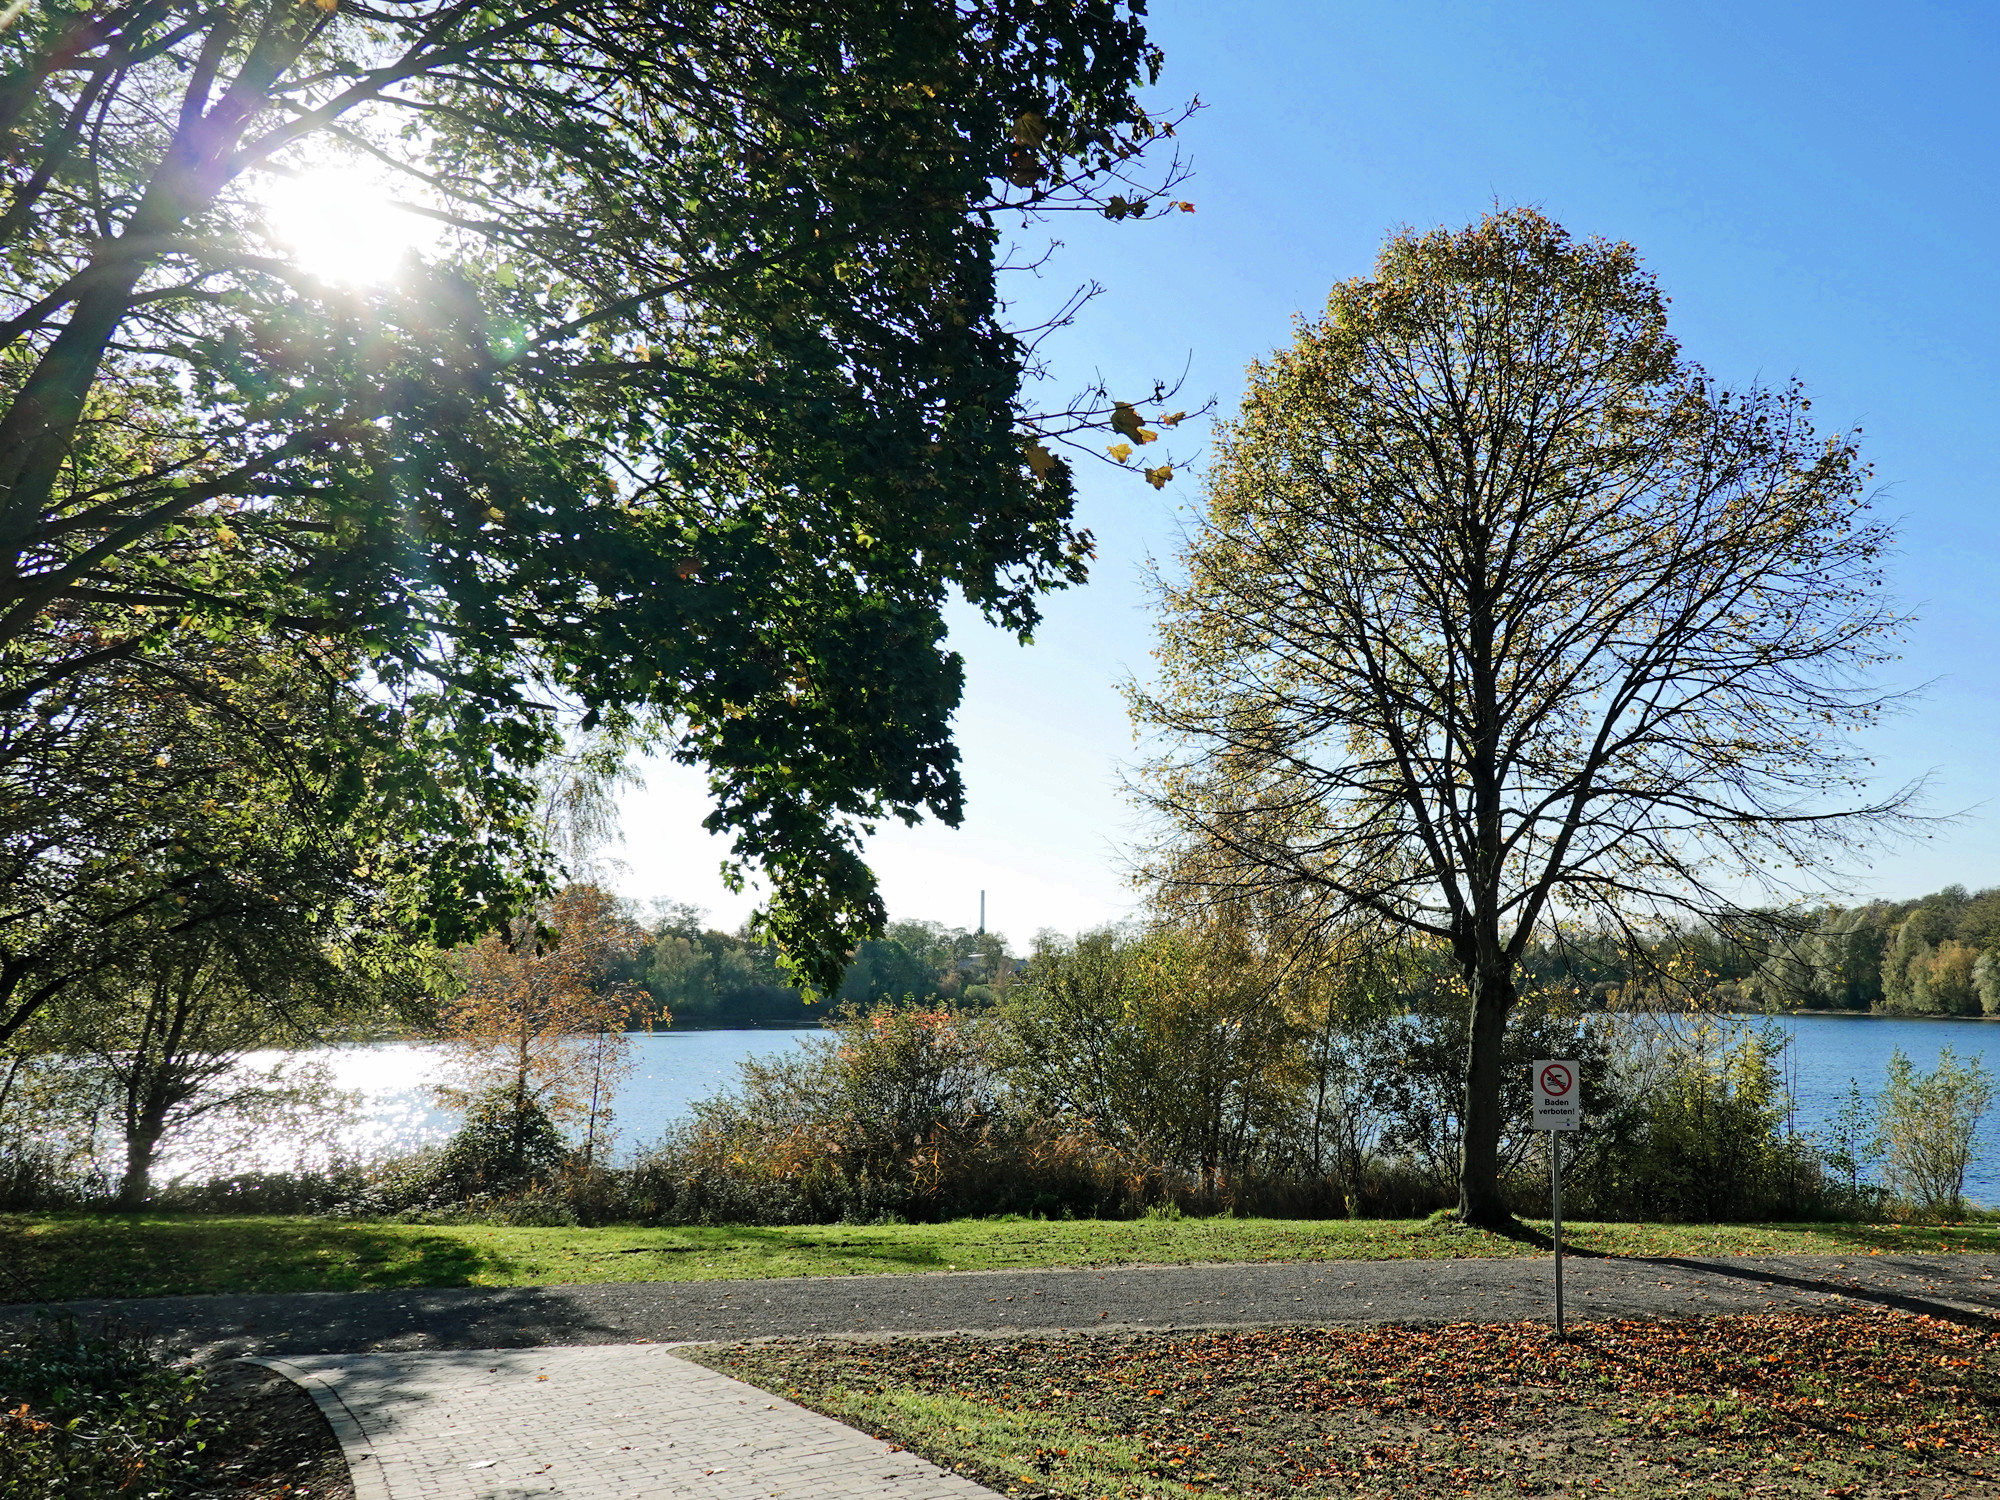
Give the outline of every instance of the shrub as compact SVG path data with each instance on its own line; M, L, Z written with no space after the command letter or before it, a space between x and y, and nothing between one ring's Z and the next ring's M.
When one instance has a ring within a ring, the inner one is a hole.
M1390 1195L1378 1185L1373 1196L1441 1205L1458 1201L1465 1062L1470 1043L1470 1017L1461 982L1453 976L1416 990L1408 1014L1377 1020L1361 1048L1361 1070L1370 1080L1364 1096L1383 1122L1376 1149L1422 1187ZM1509 1022L1502 1049L1502 1130L1499 1173L1511 1196L1527 1200L1543 1181L1532 1123L1531 1064L1541 1058L1569 1058L1580 1064L1585 1145L1623 1106L1611 1079L1610 1046L1604 1026L1593 1024L1566 991L1553 990L1524 994Z
M1962 1215L1964 1180L1971 1161L1978 1122L1993 1099L1993 1079L1980 1060L1960 1061L1949 1046L1941 1050L1935 1071L1920 1075L1899 1048L1888 1064L1888 1083L1878 1102L1882 1148L1889 1189L1921 1214L1948 1218Z
M0 1212L20 1212L70 1209L83 1205L92 1195L90 1182L75 1170L75 1164L58 1151L34 1145L22 1145L0 1155Z
M59 1496L116 1496L123 1500L163 1500L186 1493L195 1478L197 1458L207 1435L195 1407L205 1388L205 1377L193 1367L166 1363L142 1338L111 1327L89 1335L71 1318L44 1318L31 1331L0 1344L0 1500L45 1500Z
M764 1223L917 1221L1002 1212L1084 1215L1124 1213L1161 1196L1150 1169L1111 1151L1087 1125L1030 1112L1008 1091L993 1064L990 1022L949 1006L905 1004L836 1011L833 1036L810 1039L789 1054L743 1062L737 1089L697 1103L694 1119L659 1142L624 1177L624 1208L651 1223L749 1222Z
M433 1202L461 1203L555 1184L567 1173L572 1152L560 1128L532 1094L522 1094L504 1085L473 1097L461 1126L418 1181L411 1184L413 1196Z
M1190 1177L1200 1193L1227 1195L1233 1182L1256 1176L1290 1175L1298 1122L1305 1110L1310 1080L1307 1038L1276 992L1283 966L1270 963L1240 927L1212 923L1130 932L1106 928L1069 942L1043 940L997 1022L994 1060L1031 1114L1083 1123L1121 1152L1153 1164L1164 1177Z
M1706 1222L1807 1216L1828 1210L1829 1192L1823 1159L1815 1142L1784 1130L1788 1107L1777 1063L1787 1040L1772 1027L1743 1027L1705 1015L1652 1018L1652 1045L1628 1036L1624 1066L1632 1100L1627 1126L1587 1165L1578 1194L1599 1211L1635 1213L1643 1217Z

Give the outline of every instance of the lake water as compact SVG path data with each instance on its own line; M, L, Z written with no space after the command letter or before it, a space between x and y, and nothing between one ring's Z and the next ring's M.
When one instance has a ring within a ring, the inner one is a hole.
M1870 1098L1882 1088L1891 1052L1900 1049L1921 1073L1935 1067L1941 1047L1949 1045L1961 1060L1979 1058L1996 1078L2000 1078L2000 1021L1876 1017L1865 1015L1803 1015L1771 1018L1790 1035L1797 1128L1805 1131L1820 1128L1838 1108L1852 1078ZM1972 1165L1967 1177L1966 1194L1974 1203L2000 1205L2000 1109L1990 1109L1980 1122Z
M2000 1022L1811 1015L1772 1018L1790 1037L1797 1127L1817 1129L1836 1111L1852 1077L1869 1096L1881 1088L1889 1055L1899 1047L1921 1071L1934 1067L1940 1048L1948 1044L1963 1058L1981 1058L2000 1077ZM648 1144L687 1113L693 1101L734 1084L741 1060L788 1049L823 1031L726 1030L670 1032L632 1037L633 1071L614 1098L618 1156ZM361 1094L361 1118L343 1137L346 1150L364 1155L407 1149L446 1138L455 1121L432 1105L427 1088L441 1074L442 1049L428 1044L384 1043L322 1049L310 1055L328 1063L338 1087ZM2000 1109L1982 1120L1975 1160L1967 1185L1968 1197L1985 1204L2000 1203ZM259 1143L257 1165L278 1169L291 1165L291 1146L279 1138ZM163 1159L164 1176L174 1174L172 1150Z
M616 1157L624 1157L657 1139L669 1125L685 1116L694 1101L735 1084L741 1060L795 1047L803 1038L828 1034L818 1029L669 1031L631 1036L632 1071L612 1099ZM341 1146L350 1154L366 1157L404 1151L445 1140L457 1122L455 1116L434 1106L429 1087L444 1076L445 1048L433 1043L374 1043L329 1047L291 1055L326 1063L336 1088L360 1095L359 1120L341 1134ZM281 1138L259 1140L240 1169L288 1170L294 1163L296 1145ZM190 1165L198 1144L177 1154L170 1145L162 1151L161 1175L169 1178ZM253 1066L265 1066L285 1055L258 1053L246 1060Z

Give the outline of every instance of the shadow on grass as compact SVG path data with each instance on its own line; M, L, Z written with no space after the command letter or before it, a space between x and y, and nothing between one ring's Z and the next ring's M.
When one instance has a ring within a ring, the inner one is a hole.
M388 1287L464 1287L496 1264L496 1257L461 1238L409 1227L338 1221L236 1219L79 1214L0 1222L0 1253L11 1269L3 1294L13 1302L197 1294L364 1290Z
M830 1225L791 1229L755 1226L692 1226L672 1231L691 1238L693 1243L669 1245L620 1247L582 1252L587 1258L657 1257L668 1268L688 1257L709 1254L760 1254L774 1261L803 1261L802 1271L819 1262L850 1263L858 1260L890 1270L946 1269L951 1262L945 1246L897 1235L894 1227L882 1226L875 1235L857 1239L851 1226Z

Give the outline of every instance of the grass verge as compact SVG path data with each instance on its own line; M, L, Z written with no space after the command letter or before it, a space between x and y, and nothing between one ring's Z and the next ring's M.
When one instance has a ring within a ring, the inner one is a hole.
M1898 1312L1868 1311L1833 1316L1775 1315L1586 1324L1560 1345L1538 1324L981 1340L960 1337L861 1343L791 1341L690 1350L690 1357L904 1446L1009 1495L1064 1500L1160 1500L1197 1494L1256 1500L1343 1495L1419 1500L1446 1496L1803 1497L1991 1495L2000 1476L2000 1334Z
M0 1215L0 1300L472 1286L507 1286L1138 1264L1515 1256L1546 1253L1546 1240L1458 1229L1438 1221L1317 1221L1234 1219L1103 1221L964 1220L932 1225L645 1228L549 1228L419 1225L297 1217L64 1215ZM1965 1251L2000 1252L2000 1226L1566 1224L1565 1243L1577 1253L1704 1256Z

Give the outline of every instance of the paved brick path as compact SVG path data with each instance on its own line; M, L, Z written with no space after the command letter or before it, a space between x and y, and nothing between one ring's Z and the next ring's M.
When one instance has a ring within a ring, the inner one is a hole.
M360 1500L640 1500L682 1496L718 1500L996 1500L994 1492L843 1425L672 1355L663 1345L304 1357L266 1362L311 1390L343 1442Z

